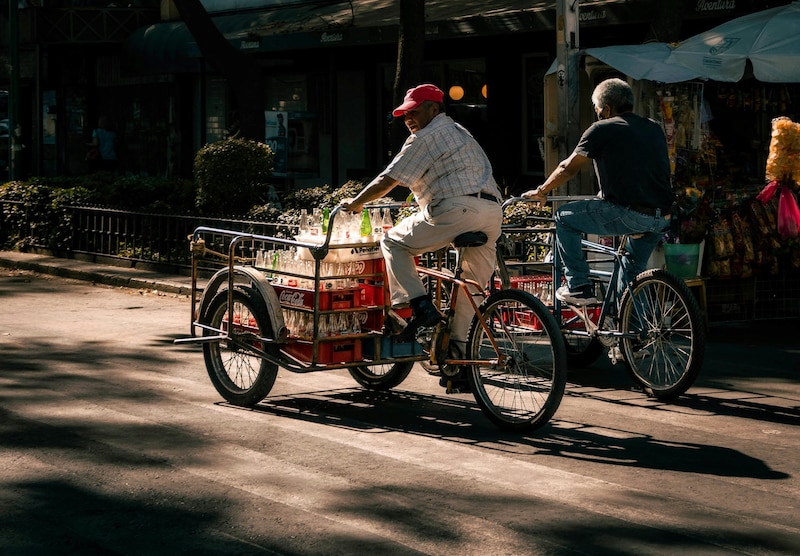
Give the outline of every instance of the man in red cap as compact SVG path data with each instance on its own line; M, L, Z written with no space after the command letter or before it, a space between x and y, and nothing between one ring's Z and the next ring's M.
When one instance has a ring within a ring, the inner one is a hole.
M398 185L407 186L412 192L421 210L403 219L387 232L381 242L393 306L411 305L414 314L400 336L404 340L414 340L417 329L435 325L442 317L427 292L415 268L414 256L444 248L457 236L466 232L483 231L489 239L485 245L465 249L463 263L464 277L480 284L487 284L495 266L495 245L501 231L502 217L501 194L492 174L492 168L486 154L468 131L444 113L443 92L433 84L423 84L408 90L402 103L393 112L394 117L402 117L411 134L390 164L353 199L342 203L343 209L358 213L366 203L385 196ZM469 301L461 295L456 306L451 341L463 353L472 313ZM473 292L477 297L483 292Z

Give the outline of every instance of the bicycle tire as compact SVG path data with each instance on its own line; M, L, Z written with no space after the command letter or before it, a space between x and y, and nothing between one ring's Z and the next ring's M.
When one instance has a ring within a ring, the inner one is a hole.
M567 371L565 346L558 324L551 312L532 293L511 289L494 292L478 308L506 360L503 365L482 364L469 366L468 379L474 396L483 413L499 428L515 431L525 431L537 429L549 422L560 404L566 387ZM473 359L497 359L497 354L476 314L468 336L468 351Z
M409 362L387 363L352 367L348 368L350 375L363 387L371 390L382 391L388 390L397 386L405 380L413 368L414 362Z
M648 394L663 401L673 400L687 391L695 381L702 367L705 348L705 332L702 315L697 300L683 281L665 270L651 268L638 275L631 286L623 295L620 306L620 330L638 336L634 339L626 335L620 340L620 350L629 372L637 383L641 385Z
M228 289L215 294L200 322L217 330L227 330L230 322L234 323L231 334L236 341L223 340L204 343L203 349L206 368L211 381L218 393L228 402L237 406L252 407L265 398L274 384L279 366L246 349L247 344L277 357L278 348L274 343L264 343L255 338L274 338L266 304L254 288L236 285L233 292L232 319L228 313ZM204 336L216 335L216 331L205 329Z

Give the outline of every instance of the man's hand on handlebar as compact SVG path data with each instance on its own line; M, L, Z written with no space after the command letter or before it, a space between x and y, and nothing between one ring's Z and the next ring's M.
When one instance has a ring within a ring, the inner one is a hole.
M537 202L541 204L547 202L547 194L544 190L543 186L540 186L536 188L523 193L521 195L523 198L530 199Z
M360 213L363 208L363 204L356 203L351 197L347 199L343 199L340 203L341 209L353 213Z

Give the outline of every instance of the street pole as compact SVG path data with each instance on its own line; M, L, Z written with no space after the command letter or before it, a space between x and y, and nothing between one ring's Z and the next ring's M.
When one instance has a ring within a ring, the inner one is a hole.
M558 110L558 146L559 160L563 160L571 153L578 141L580 116L579 109L580 82L579 75L579 0L557 0L556 5ZM573 179L567 185L567 195L577 195L581 193L579 180Z
M19 115L19 34L18 11L18 0L9 0L9 52L10 74L10 86L8 104L9 160L9 181L18 179L20 161L17 159L17 155L22 147L20 134L21 134Z

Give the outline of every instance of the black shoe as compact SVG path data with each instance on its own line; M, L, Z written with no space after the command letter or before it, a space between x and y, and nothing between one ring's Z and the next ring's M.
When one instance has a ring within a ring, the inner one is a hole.
M471 393L471 389L467 375L470 370L469 366L462 366L458 374L452 377L444 376L440 378L439 384L446 389L446 394Z
M441 321L443 317L433 304L429 298L425 297L412 300L413 314L406 327L396 337L398 341L407 342L415 340L417 329L425 327L430 327Z
M390 336L399 334L406 328L408 324L405 319L399 316L394 309L390 309L387 313L384 321L383 330L383 336Z

